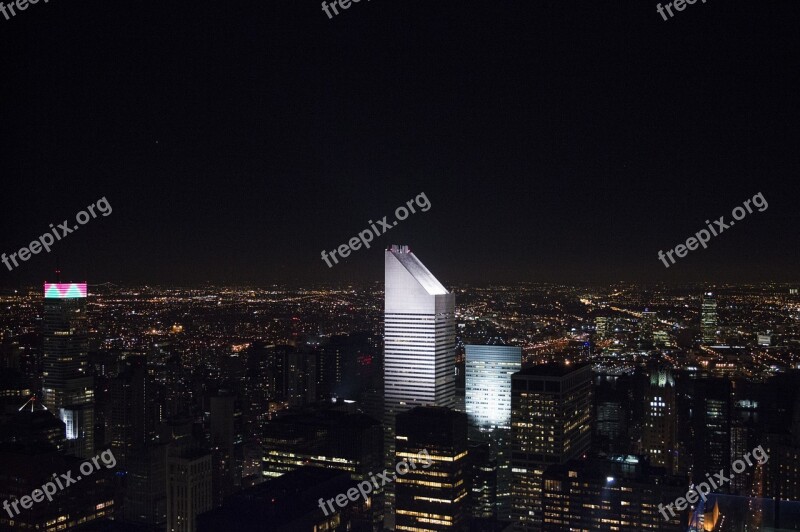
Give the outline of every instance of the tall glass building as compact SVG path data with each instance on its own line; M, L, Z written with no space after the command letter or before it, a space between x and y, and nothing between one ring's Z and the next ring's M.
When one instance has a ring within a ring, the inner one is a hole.
M717 313L717 300L712 292L707 292L703 294L701 310L701 326L702 342L705 344L712 344L716 342L718 322Z
M88 373L88 335L86 309L86 283L45 283L44 290L43 360L42 403L66 424L66 452L82 458L92 458L94 449L94 401L93 378Z
M465 345L466 355L466 408L470 424L482 429L509 428L511 415L511 375L521 370L521 359L522 353L520 347L496 345Z
M406 246L393 245L385 253L384 411L386 466L393 468L395 464L395 416L417 406L453 407L455 402L455 296L447 290ZM387 525L392 526L394 496L388 485L387 500Z
M589 449L591 436L592 374L590 364L574 366L552 363L530 367L512 375L512 426L511 430L512 512L518 530L532 532L541 530L543 514L542 481L544 471L549 465L562 464L580 457Z

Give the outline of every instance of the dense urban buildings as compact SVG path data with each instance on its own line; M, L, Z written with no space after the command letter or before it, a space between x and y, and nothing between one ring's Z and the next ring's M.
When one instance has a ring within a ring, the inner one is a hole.
M81 448L69 445L67 423L43 404L44 368L59 356L83 362L95 406L93 453L113 450L117 465L67 488L53 502L41 503L13 522L55 528L58 523L112 525L150 532L202 530L283 489L316 494L313 474L289 477L288 484L273 484L306 467L323 468L351 487L371 482L370 494L324 513L317 503L340 495L321 488L314 501L300 496L266 512L289 530L298 522L366 530L468 526L483 530L638 529L673 530L676 522L699 529L726 530L800 530L799 450L800 446L800 299L784 285L714 286L717 340L704 343L701 327L706 286L583 286L531 285L497 286L455 285L443 295L450 325L431 326L435 321L389 328L394 356L420 357L419 367L390 361L399 388L408 390L408 399L397 403L401 431L391 433L396 450L389 467L381 388L384 297L380 284L309 288L173 288L88 286L86 296L52 306L39 287L15 294L3 293L0 308L0 457L9 465L0 476L0 500L18 501L46 480L41 477L79 467ZM761 444L770 459L752 465L714 490L714 497L665 518L658 510L747 454ZM437 372L436 355L452 347L447 387L462 370L460 394L449 405L433 405L436 396L414 395ZM378 473L423 450L433 458L431 468L417 468L383 485ZM28 460L26 452L47 471L10 466ZM396 506L383 504L390 487L397 491ZM56 325L65 308L71 321ZM758 338L771 330L769 346ZM11 519L0 511L0 527Z

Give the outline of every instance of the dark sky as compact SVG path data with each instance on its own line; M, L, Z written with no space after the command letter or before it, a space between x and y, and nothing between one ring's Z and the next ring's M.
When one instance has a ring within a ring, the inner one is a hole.
M459 281L797 280L799 163L800 3L795 0L760 2L698 1L665 23L652 1L426 0L363 0L330 21L315 0L274 0L215 2L52 0L35 4L8 21L0 16L0 183L0 252L11 253L105 195L114 212L98 218L10 272L0 264L0 285L13 286L50 279L57 260L68 280L163 283L310 281L382 279L382 247L406 242L446 285ZM760 191L770 204L666 270L656 254L676 245ZM319 255L340 245L422 191L432 204L329 270Z

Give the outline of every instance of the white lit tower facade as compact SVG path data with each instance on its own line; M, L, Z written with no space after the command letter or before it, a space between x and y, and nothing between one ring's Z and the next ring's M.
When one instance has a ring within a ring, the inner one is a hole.
M385 452L387 467L395 468L395 416L417 406L436 406L453 408L455 401L455 296L447 290L406 246L393 245L385 253L384 413L385 439ZM387 519L392 519L394 498L389 485L387 500Z

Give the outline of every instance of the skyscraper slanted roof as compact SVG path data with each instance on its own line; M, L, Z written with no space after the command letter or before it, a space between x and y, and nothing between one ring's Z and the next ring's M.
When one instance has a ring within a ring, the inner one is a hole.
M442 295L450 293L445 288L414 254L405 246L392 245L390 251L392 254L427 292L430 295Z

